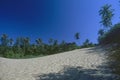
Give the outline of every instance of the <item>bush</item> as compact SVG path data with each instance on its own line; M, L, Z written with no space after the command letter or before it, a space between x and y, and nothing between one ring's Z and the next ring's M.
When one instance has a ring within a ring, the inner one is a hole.
M94 47L95 45L91 42L88 40L90 39L86 39L84 43L83 41L83 45L80 47L83 48Z
M60 43L59 44L57 40L52 40L52 44L50 41L50 44L43 43L40 39L38 39L36 44L32 43L34 44L31 44L29 38L27 37L20 37L15 40L17 41L13 43L13 40L11 39L6 40L8 41L7 43L9 44L5 45L2 45L2 42L4 42L4 40L2 40L1 44L0 45L0 56L8 58L26 58L37 56L35 57L39 56L48 55L59 53L62 52L69 51L80 48L75 42L71 42L67 43L68 42L63 41Z
M109 67L112 71L114 73L118 75L120 75L120 47L113 47L115 48L110 51L111 52L113 53L109 54L108 58L110 63L109 62Z
M21 58L25 55L22 53L15 53L11 50L7 51L6 51L3 56L7 58Z
M98 40L100 44L106 45L107 44L117 44L115 43L120 44L120 23L117 24L113 26L115 27L113 27L107 32L102 36L99 36Z

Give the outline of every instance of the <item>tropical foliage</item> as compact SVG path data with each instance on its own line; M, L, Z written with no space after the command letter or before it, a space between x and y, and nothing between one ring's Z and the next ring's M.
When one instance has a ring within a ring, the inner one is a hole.
M99 34L98 40L99 44L100 45L107 46L105 45L109 46L110 51L108 52L111 53L110 55L109 53L108 60L110 61L109 66L110 67L112 72L120 76L120 23L116 23L115 25L112 25L112 18L114 14L113 15L113 11L115 10L111 9L111 5L108 5L108 4L104 6L100 9L99 14L101 17L101 22L104 27L103 29L99 30L98 34ZM119 78L115 80L120 80L120 78Z
M111 9L111 5L107 4L103 6L99 11L99 15L101 16L101 21L99 22L103 24L102 25L106 28L108 28L112 26L112 21L111 21L114 14L113 15L113 11L115 10Z
M96 45L94 44L93 43L88 40L90 39L86 39L83 43L84 44L80 47L84 48L93 47Z
M77 40L80 39L80 34L77 32L75 35L75 39Z
M98 39L100 44L105 44L103 45L110 44L120 44L120 34L119 36L120 32L120 23L116 24L115 23L114 27L113 27L107 32L103 35L98 38L100 39Z
M60 44L58 41L51 38L48 41L49 44L44 43L41 38L36 39L35 42L37 43L31 44L30 42L30 38L26 37L18 37L15 41L11 38L7 37L9 36L5 34L3 34L0 39L0 55L4 57L11 58L22 58L31 57L38 56L49 55L61 52L73 50L79 48L79 46L74 42L68 43L64 41L63 40Z

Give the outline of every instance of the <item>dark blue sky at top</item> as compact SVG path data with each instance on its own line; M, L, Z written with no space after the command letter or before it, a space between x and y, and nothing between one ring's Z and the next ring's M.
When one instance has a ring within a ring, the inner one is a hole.
M119 15L120 11L118 11L120 8L118 1L119 0L0 0L0 35L4 33L5 33L9 35L9 37L15 38L19 36L26 36L30 37L32 42L37 38L42 38L46 43L48 39L51 38L59 40L59 41L64 40L68 42L75 41L74 36L75 33L78 32L80 33L80 43L81 43L86 39L88 38L91 41L95 43L97 42L97 33L100 28L101 28L99 22L100 22L100 18L98 12L101 7L102 6L107 3L110 4L112 4L115 9L115 15L113 19L113 23L115 24L116 23L120 20L119 18L120 16Z

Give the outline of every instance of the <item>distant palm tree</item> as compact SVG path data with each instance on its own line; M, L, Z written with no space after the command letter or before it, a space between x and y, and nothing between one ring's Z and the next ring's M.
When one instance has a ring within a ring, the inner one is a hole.
M36 41L37 45L40 45L38 46L42 45L42 39L38 38Z
M52 45L54 41L51 37L49 40L50 41L48 41L50 45Z
M83 41L83 46L86 47L88 47L90 43L89 39L86 39L84 43Z
M10 45L14 44L13 43L13 39L11 37L9 41Z
M75 33L75 38L76 40L80 39L80 35L77 31L77 33Z
M1 38L1 42L2 46L7 46L9 41L8 38L9 37L5 34L3 34Z
M63 45L67 44L66 43L64 40L60 43Z
M22 38L23 45L23 49L25 54L28 54L29 49L30 45L30 41L29 37L25 37L27 38Z
M25 45L29 45L30 41L29 37L25 37L27 38L24 38L24 41Z
M54 45L58 45L58 40L54 40Z
M18 37L17 36L16 41L14 45L18 48L20 48L21 44L21 39L22 38Z

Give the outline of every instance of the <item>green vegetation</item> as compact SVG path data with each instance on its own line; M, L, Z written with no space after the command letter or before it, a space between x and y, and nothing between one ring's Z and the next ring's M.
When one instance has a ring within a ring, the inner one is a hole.
M110 69L111 67L112 72L118 75L120 75L120 45L119 47L115 47L111 49L111 52L113 53L109 54L108 60L109 58L110 63L109 64Z
M101 20L100 24L101 22L103 26L104 26L102 30L101 28L98 32L99 36L98 39L99 45L106 46L106 45L110 47L109 50L108 54L109 53L110 53L108 58L110 62L109 61L109 66L113 72L114 73L120 76L120 23L116 23L115 25L112 25L112 18L114 14L113 13L114 10L110 8L113 6L107 4L105 5L100 9L99 14L101 16ZM118 80L120 80L119 78Z
M111 22L113 15L114 17L113 11L115 10L111 9L112 6L108 4L106 4L99 10L99 14L101 17L101 21L99 22L103 24L101 25L105 26L103 27L107 29L111 27L112 27L112 20Z
M90 39L86 39L84 43L83 41L83 45L80 47L84 48L93 47L96 45L94 44L93 43L88 40Z
M68 43L64 41L63 40L60 44L58 41L51 38L48 40L48 44L44 43L41 38L36 39L34 44L31 44L30 42L30 38L26 37L18 37L15 42L12 38L7 37L9 36L5 34L3 34L0 39L0 56L8 58L28 58L42 56L54 54L67 51L71 51L72 50L81 48L81 46L79 46L74 42ZM89 43L89 39L88 42L83 44L85 48L86 47L91 47ZM79 37L79 33L76 33L75 36L75 37L78 41Z
M109 44L120 44L120 34L119 36L120 32L120 23L116 24L109 30L105 33L103 34L105 35L100 35L99 38L99 43L104 45Z
M112 18L114 14L113 13L114 10L110 8L113 6L106 4L102 7L101 8L99 11L99 15L101 16L101 20L100 23L104 26L102 30L101 28L98 32L99 35L98 40L100 44L106 44L107 39L106 41L105 38L107 37L107 33L108 35L112 26Z

